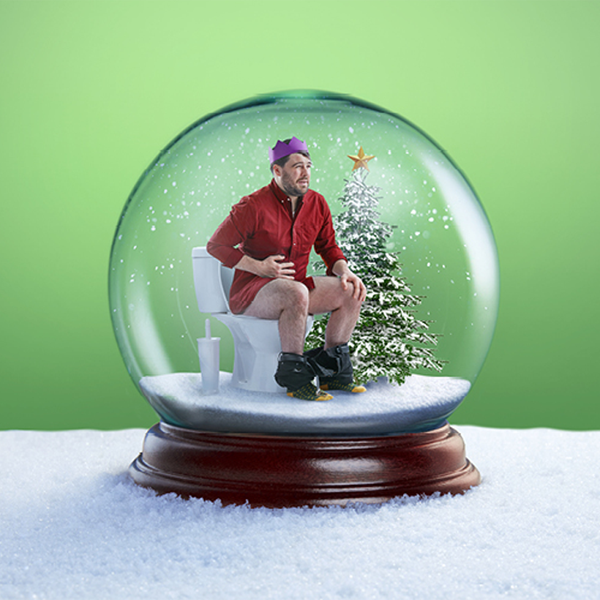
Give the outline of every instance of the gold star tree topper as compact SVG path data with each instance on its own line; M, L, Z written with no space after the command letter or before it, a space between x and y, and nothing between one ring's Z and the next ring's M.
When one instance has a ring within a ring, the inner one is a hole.
M367 164L370 160L374 158L374 155L367 156L364 152L362 146L361 146L359 150L358 155L348 155L348 157L354 161L354 165L352 171L356 170L362 167L369 171L368 165Z

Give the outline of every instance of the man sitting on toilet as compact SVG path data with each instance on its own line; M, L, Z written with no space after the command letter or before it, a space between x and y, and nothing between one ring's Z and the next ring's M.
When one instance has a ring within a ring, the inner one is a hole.
M236 269L230 292L229 304L232 312L265 319L278 319L282 350L275 378L278 384L286 388L289 396L307 400L326 401L333 397L324 390L363 392L366 388L354 384L348 344L366 295L365 285L348 267L345 257L336 243L330 210L323 196L309 189L312 164L306 143L294 137L278 143L268 152L273 178L270 184L243 198L234 207L207 244L207 251L228 267ZM303 353L307 314L331 313L326 330L324 347ZM327 266L327 276L307 277L309 255L313 246ZM319 374L320 388L311 383Z

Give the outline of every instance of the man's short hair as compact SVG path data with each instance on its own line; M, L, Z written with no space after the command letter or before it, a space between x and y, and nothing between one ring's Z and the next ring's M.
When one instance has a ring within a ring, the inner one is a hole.
M279 159L270 165L270 169L273 174L273 165L277 165L283 168L289 159L291 154ZM305 151L295 152L296 153L301 154L309 159L310 159L310 155L308 151L304 152ZM292 138L288 138L284 140L283 139L283 143L288 144L290 143Z

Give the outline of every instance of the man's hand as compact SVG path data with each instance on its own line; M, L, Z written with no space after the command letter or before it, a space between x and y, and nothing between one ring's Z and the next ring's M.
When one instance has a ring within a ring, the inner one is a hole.
M285 255L274 255L268 257L262 261L260 261L262 273L258 273L263 277L288 279L293 280L294 278L295 271L293 262L281 262L285 259Z
M345 290L348 288L348 284L352 284L354 288L353 295L354 298L362 302L366 299L366 288L361 279L353 273L349 271L348 273L345 273L340 276L340 281L343 289Z
M340 277L340 280L343 290L349 289L348 288L349 283L353 285L353 298L362 302L366 299L366 287L360 278L350 271L345 261L340 260L335 263L333 268L333 272Z
M293 280L295 271L293 262L281 262L285 259L285 255L272 255L261 261L244 256L235 267L236 268L250 272L261 277L270 278L279 278Z

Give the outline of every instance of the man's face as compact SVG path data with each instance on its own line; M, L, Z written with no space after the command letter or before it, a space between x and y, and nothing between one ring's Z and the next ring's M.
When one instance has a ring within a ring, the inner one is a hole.
M310 174L312 164L310 159L303 155L298 153L293 153L289 158L284 167L275 166L274 173L277 183L286 194L291 197L303 196L309 190Z

